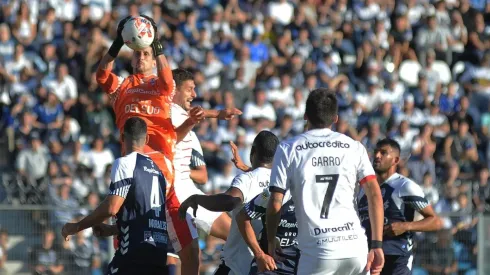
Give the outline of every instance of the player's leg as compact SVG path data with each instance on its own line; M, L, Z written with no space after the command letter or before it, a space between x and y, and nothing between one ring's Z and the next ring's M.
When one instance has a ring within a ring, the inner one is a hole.
M197 229L192 221L192 218L189 214L185 220L181 220L179 216L178 210L180 206L180 202L177 198L173 184L167 184L171 188L168 188L167 197L165 202L167 218L167 230L173 247L175 251L179 256L181 261L181 270L182 274L196 275L199 274L200 258L200 252L197 239L198 238ZM149 155L162 172L169 181L173 182L173 176L167 168L173 164L162 154L158 153L150 154Z
M389 255L385 255L385 262L381 275L408 275L412 274L412 268L413 256L403 256Z
M173 248L171 243L169 242L167 250L167 274L170 275L178 275L177 270L179 266L180 261L178 256L175 252Z
M200 258L200 251L198 241L198 232L191 215L187 214L186 219L185 220L181 220L178 213L178 207L180 205L174 192L171 190L167 198L167 225L168 233L173 247L181 260L181 270L182 274L196 275L199 274Z
M231 218L228 214L223 212L220 215L212 224L210 234L214 237L219 238L226 241L227 238L230 230L231 224Z
M226 213L218 212L213 212L206 209L202 207L198 207L194 221L197 227L208 235L227 241L226 240L228 236L231 225L231 220L230 216ZM188 198L193 195L205 195L202 191L194 186L178 186L178 184L175 188L175 192L180 203ZM193 209L189 207L188 212L189 215L193 215Z

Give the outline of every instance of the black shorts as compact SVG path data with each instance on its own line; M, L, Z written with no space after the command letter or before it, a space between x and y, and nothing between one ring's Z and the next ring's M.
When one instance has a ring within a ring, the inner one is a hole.
M223 263L221 263L213 274L214 275L227 275L231 273L231 269L227 266L226 265L224 261L221 262Z
M109 266L106 274L109 275L133 275L137 274L154 275L167 275L167 267L158 266L136 265L124 265L126 266L117 267L119 268Z
M281 262L276 261L277 270L259 273L258 272L258 267L256 263L255 257L252 262L250 271L248 275L254 275L258 274L263 275L292 275L296 274L296 271L298 264L300 253L298 249L293 247L283 248L284 254L278 254L285 260Z
M412 273L412 264L413 256L407 256L389 255L385 255L385 263L381 273L381 275L411 275Z

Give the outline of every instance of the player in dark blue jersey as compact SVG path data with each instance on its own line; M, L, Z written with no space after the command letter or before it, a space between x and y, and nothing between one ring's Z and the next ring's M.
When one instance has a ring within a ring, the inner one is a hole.
M374 160L373 165L380 187L384 204L384 232L383 249L385 256L385 263L381 275L401 275L412 274L411 270L413 257L412 249L413 245L413 232L421 232L436 231L442 228L442 223L435 213L432 207L425 198L422 190L418 184L396 172L398 164L400 160L400 147L398 143L391 139L383 139L377 143L374 154ZM359 213L363 227L365 227L367 237L371 236L371 229L369 219L367 198L361 189L358 199L358 205ZM422 220L414 221L415 212L419 212L423 216Z
M289 195L289 200L285 198L286 203L282 206L281 211L280 222L277 229L276 238L278 244L276 245L279 249L276 255L281 259L275 260L263 251L268 251L267 233L262 232L258 242L250 220L262 218L263 228L265 228L265 217L267 205L270 198L270 192L267 187L263 192L247 203L237 215L236 220L241 234L247 244L254 254L254 258L249 275L262 274L279 274L284 275L295 274L297 263L299 259L299 251L296 246L297 242L296 238L298 230L296 220L294 204Z
M157 275L166 274L166 259L168 238L165 205L165 199L166 181L161 171L148 156L142 154L147 138L147 125L141 118L133 117L126 121L122 138L127 155L116 160L112 168L110 190L109 194L103 202L89 215L77 223L66 223L62 230L62 234L65 238L92 226L97 231L102 230L100 224L112 216L117 216L116 227L110 226L104 227L106 231L116 231L118 240L120 244L109 266L107 274L127 275L134 274Z

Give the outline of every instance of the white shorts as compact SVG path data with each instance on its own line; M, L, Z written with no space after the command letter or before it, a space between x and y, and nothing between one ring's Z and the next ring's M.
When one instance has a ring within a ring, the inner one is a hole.
M341 259L323 259L308 257L301 255L299 261L298 266L298 270L297 274L320 275L334 275L338 274L347 275L368 275L370 271L365 271L367 260L367 255L361 257Z
M223 212L213 212L206 209L202 207L198 207L196 214L196 217L193 217L193 209L189 208L187 212L189 216L191 216L197 228L203 231L208 235L210 234L211 228L214 222ZM205 195L201 190L194 186L193 182L192 185L184 183L179 186L179 182L176 181L175 185L175 190L177 197L178 201L181 203L191 196L194 195Z

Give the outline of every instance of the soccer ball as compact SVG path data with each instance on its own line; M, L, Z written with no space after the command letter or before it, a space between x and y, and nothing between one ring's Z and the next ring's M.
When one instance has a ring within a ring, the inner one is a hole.
M151 45L153 41L155 36L153 27L150 21L143 17L140 16L136 17L132 17L125 23L121 34L125 44L130 48L134 50L141 50Z

